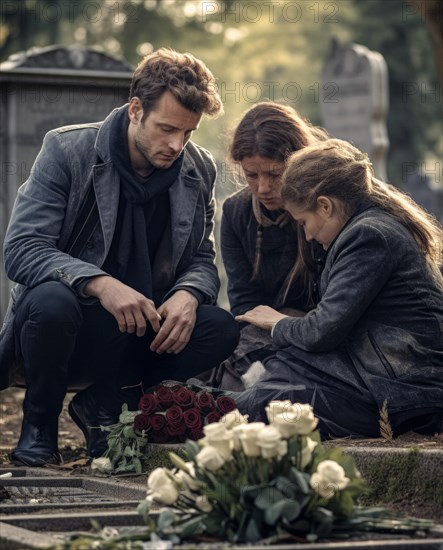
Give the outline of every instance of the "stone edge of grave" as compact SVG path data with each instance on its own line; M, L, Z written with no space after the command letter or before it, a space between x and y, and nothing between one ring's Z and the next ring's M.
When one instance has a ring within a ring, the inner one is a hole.
M336 542L321 542L309 544L309 550L349 550L353 549L370 550L440 550L443 543L443 526L436 526L427 539L405 539L389 540L385 539ZM2 550L44 549L61 541L54 536L29 530L25 528L0 522L0 541ZM238 545L230 545L224 542L196 544L184 544L179 547L185 550L197 549L204 550L225 550L226 548L243 550L247 548L255 550L303 550L307 549L307 544L280 544L271 546L258 544ZM59 515L45 516L49 520L57 521ZM106 514L111 519L117 519L114 514ZM103 514L100 518L105 519ZM113 521L114 525L119 525Z

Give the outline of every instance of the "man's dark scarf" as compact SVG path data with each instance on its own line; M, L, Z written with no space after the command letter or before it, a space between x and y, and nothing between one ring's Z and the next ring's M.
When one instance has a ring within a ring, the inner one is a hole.
M157 196L166 192L176 180L180 172L183 161L183 152L169 169L156 169L144 184L139 182L130 162L127 134L129 123L128 110L126 106L117 112L111 125L110 132L110 151L113 164L119 175L121 184L120 201L116 226L110 252L103 268L109 273L149 298L153 296L151 265L147 235L149 230L156 230L149 225L155 210Z

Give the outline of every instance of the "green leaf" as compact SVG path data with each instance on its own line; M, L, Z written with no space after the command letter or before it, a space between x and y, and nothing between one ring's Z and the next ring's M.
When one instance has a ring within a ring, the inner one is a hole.
M115 452L111 452L109 457L114 467L115 469L115 467L121 458L122 457L122 453L120 449L119 449Z
M169 452L169 457L174 466L175 466L179 469L189 474L189 469L184 460L175 453L173 452Z
M259 541L262 537L262 535L258 527L255 519L251 518L248 523L247 527L245 531L245 536L246 542L255 542Z
M148 518L151 508L151 502L145 499L146 500L141 501L137 507L137 513L142 516L143 520L144 520L146 524L148 522Z
M301 492L306 495L310 493L311 489L309 484L310 474L302 473L292 466L289 472L289 476L290 480L296 484Z
M314 509L312 516L314 522L313 531L316 535L320 537L328 535L331 532L334 519L334 515L331 511L321 507Z
M94 531L98 532L102 531L102 525L100 524L98 520L94 519L90 519L91 526Z
M354 479L356 475L356 471L357 471L354 458L350 455L343 455L340 459L340 464L343 468L347 477L351 479Z
M283 494L274 487L266 487L261 489L254 501L256 507L261 510L265 510L272 506L284 498Z
M119 422L122 424L133 424L135 416L137 416L138 412L139 411L125 411L120 414L119 418Z
M240 503L247 506L252 505L253 502L258 495L262 487L258 485L245 485L240 488Z
M169 508L167 508L162 510L159 514L157 522L158 528L161 531L163 531L169 527L173 524L176 518L176 514Z
M344 490L346 492L352 496L354 498L370 491L370 490L363 479L356 478L348 484Z
M119 446L119 439L115 437L108 437L107 441L108 445L108 447L110 450L114 449Z
M136 438L136 434L135 433L132 425L128 425L124 427L123 432L123 436L126 438Z
M204 533L206 529L203 516L198 516L197 518L193 518L187 522L186 522L180 526L180 535L181 539L183 539Z
M338 504L338 508L337 512L343 515L348 516L352 515L354 505L352 497L350 493L346 491L342 491L335 496L334 500L336 500Z
M184 449L186 454L189 459L190 460L194 460L196 455L200 452L201 449L197 442L189 440L185 443Z
M121 412L123 413L127 411L128 411L128 407L127 403L123 403L122 405Z
M129 445L127 445L124 450L123 455L127 457L133 457L135 453L135 451L133 447Z
M135 473L140 474L142 473L142 464L139 458L135 457L134 456L133 461L134 465Z
M291 499L295 499L298 492L299 486L291 482L288 478L282 476L278 476L275 480L275 486L286 498Z
M203 517L202 521L205 527L205 534L216 537L222 537L225 532L225 526L224 517L219 514L210 513Z
M301 508L298 502L294 500L287 499L283 499L273 505L265 511L265 522L269 525L275 526L278 521L280 517L284 517L290 522L296 519L300 515Z
M296 435L294 436L288 440L288 455L293 457L297 456L297 452L301 451L301 447L300 436Z

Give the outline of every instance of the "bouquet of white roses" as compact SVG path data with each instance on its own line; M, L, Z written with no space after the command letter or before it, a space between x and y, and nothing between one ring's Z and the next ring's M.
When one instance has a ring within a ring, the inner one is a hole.
M310 405L273 401L266 409L269 425L259 422L250 423L236 410L228 413L217 422L204 426L204 437L197 442L188 441L185 447L188 461L183 460L173 453L169 455L176 469L157 468L149 475L147 499L139 505L138 511L143 515L154 538L168 539L177 542L191 538L227 540L231 542L254 542L264 539L279 540L289 537L311 540L330 535L334 532L349 533L356 529L370 529L376 526L377 509L355 510L355 499L367 489L356 468L352 457L344 455L339 448L322 449L319 432L315 431L318 422ZM158 505L168 505L157 514L151 513Z
M394 512L381 508L364 508L356 506L356 498L365 491L366 487L351 457L344 455L339 448L324 449L321 445L319 432L315 430L318 422L310 405L273 401L266 409L269 425L259 422L250 423L237 409L227 413L216 422L206 424L203 428L204 436L197 441L188 441L185 446L187 461L170 452L175 469L157 468L149 475L147 498L137 507L148 527L142 531L126 534L105 527L99 534L80 533L53 550L64 550L104 548L128 550L145 547L143 541L165 539L177 544L185 540L244 542L314 541L321 538L350 537L365 531L370 531L423 536L433 525L431 521L412 518L403 518Z

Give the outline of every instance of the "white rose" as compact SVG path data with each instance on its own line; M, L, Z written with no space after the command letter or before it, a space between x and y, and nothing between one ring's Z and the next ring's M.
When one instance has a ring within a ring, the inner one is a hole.
M328 499L333 497L335 493L345 488L348 484L350 480L345 475L344 469L336 462L332 460L324 460L318 464L316 472L311 476L310 485L321 497Z
M193 491L197 491L199 489L200 485L188 474L182 470L179 470L175 475L175 477L179 482L182 485L186 488L187 488Z
M196 456L197 463L201 468L206 469L210 471L215 471L219 469L226 461L222 454L214 447L210 446L205 446Z
M188 472L191 477L195 478L195 470L194 463L192 462L185 462L185 464L187 468Z
M287 442L282 442L281 434L275 427L271 426L266 426L258 433L257 440L257 444L261 450L261 456L268 459L280 456L282 456L282 451L285 449L287 453ZM286 445L281 446L281 443L285 443Z
M150 491L152 499L157 502L169 505L175 503L179 496L179 492L176 486L172 480L167 474L167 470L163 468L157 468L148 476L148 490Z
M205 437L199 440L199 443L202 447L209 446L216 448L225 460L230 460L232 455L233 443L233 436L232 431L226 430L225 426L221 426L216 423L210 424L204 427ZM215 429L210 427L215 426ZM207 430L206 428L212 428Z
M94 459L91 464L91 470L94 471L98 471L104 473L111 473L113 470L113 466L109 458L104 457L100 457Z
M208 513L212 511L213 507L209 501L207 497L207 496L200 495L196 498L195 503L197 508L203 512Z
M216 440L216 439L225 437L228 433L225 425L219 422L215 422L206 425L203 427L203 431L206 437L210 439Z
M256 457L261 456L261 452L260 448L257 444L257 438L259 433L266 425L262 422L256 422L240 426L243 428L239 432L239 437L243 451L246 456L252 457Z
M236 408L235 410L231 411L225 415L220 419L219 423L225 426L227 430L232 430L236 426L246 424L248 423L248 415L243 416Z
M276 401L271 401L265 409L266 413L269 423L273 423L275 416L289 410L292 404L289 400L280 401L274 400Z
M312 456L313 451L317 445L317 442L308 437L306 439L306 443L301 453L301 462L300 467L302 470L310 463Z
M288 439L297 434L298 434L297 423L298 415L290 411L275 416L272 425L279 431L283 438Z
M245 426L245 424L244 424L233 427L232 431L233 441L233 448L237 451L241 451L242 447L240 439L240 434Z
M287 410L282 413L275 416L272 423L280 432L284 438L289 438L295 435L306 435L312 432L317 425L318 419L314 417L313 410L310 405L294 404Z
M311 405L297 403L292 405L291 411L297 413L299 418L297 422L298 426L298 434L302 435L306 435L313 431L316 427L318 423L318 419L314 415L314 411Z

